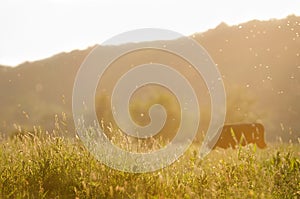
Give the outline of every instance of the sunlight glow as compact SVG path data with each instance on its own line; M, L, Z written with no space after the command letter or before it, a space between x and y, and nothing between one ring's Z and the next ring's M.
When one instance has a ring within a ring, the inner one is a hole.
M149 1L128 0L128 1L107 0L103 1L89 0L85 1L75 0L48 0L44 1L30 0L25 1L17 0L5 0L0 2L0 64L10 65L14 66L27 60L31 61L44 58L63 51L70 51L74 49L84 49L90 46L101 43L107 39L122 32L139 28L161 28L173 30L181 33L185 35L190 35L197 32L201 32L215 27L223 21L230 25L237 24L255 19L266 20L273 18L283 18L291 14L300 15L300 1L293 0L263 1L256 0L248 1L238 1L234 0L222 1L213 0L209 1L197 1L191 0L174 2L170 0L162 1L155 0Z

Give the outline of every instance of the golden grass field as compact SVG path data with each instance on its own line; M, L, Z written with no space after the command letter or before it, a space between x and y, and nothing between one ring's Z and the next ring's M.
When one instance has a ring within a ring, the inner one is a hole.
M17 136L12 138L2 139L0 147L0 198L282 198L300 198L300 144L287 144L281 143L268 145L267 149L262 150L250 145L234 150L230 149L226 150L220 149L214 150L202 160L198 159L198 144L193 144L187 152L176 162L170 166L155 172L139 174L121 172L112 169L100 163L89 153L78 139L68 139L57 136L40 136L27 134L23 136Z

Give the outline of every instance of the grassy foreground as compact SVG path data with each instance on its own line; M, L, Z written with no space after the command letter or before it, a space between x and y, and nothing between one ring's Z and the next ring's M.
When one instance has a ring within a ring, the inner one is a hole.
M258 150L253 146L249 146L236 150L215 150L202 160L197 159L198 148L192 146L187 153L174 164L157 172L140 174L125 173L108 168L97 161L83 146L79 140L72 141L58 137L51 137L23 136L25 137L3 140L0 145L0 198L7 198L300 198L300 149L299 144L270 146L264 150Z

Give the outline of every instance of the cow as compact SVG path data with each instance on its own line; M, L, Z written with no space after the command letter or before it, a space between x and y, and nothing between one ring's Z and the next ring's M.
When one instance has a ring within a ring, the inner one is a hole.
M262 124L258 123L244 123L240 124L227 124L220 128L219 131L219 136L217 142L215 142L215 138L214 138L210 141L209 146L214 149L218 147L225 149L230 148L230 147L234 149L239 145L244 146L251 143L256 144L259 148L263 149L267 146L264 139L264 128Z

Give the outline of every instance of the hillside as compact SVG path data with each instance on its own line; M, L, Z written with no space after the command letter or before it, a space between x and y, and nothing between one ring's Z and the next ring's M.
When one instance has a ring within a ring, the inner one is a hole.
M202 33L197 33L191 36L195 39L206 49L218 66L223 76L227 93L228 113L227 122L259 121L265 125L267 141L274 141L277 136L281 136L286 142L290 139L296 140L300 135L300 107L299 103L300 91L300 16L290 16L280 20L258 21L256 20L234 26L229 26L224 23L215 28ZM0 66L0 111L0 132L7 134L14 131L14 123L30 130L34 124L49 130L55 127L55 113L62 121L61 125L72 135L73 123L71 116L71 98L74 79L79 66L91 50L92 47L82 51L76 50L69 53L62 53L46 59L34 62L26 62L14 68ZM126 65L131 64L130 59L124 59L122 64ZM102 47L112 50L118 46L112 47ZM67 117L63 119L62 112L66 113ZM142 61L143 54L140 55ZM143 44L134 44L138 46Z

